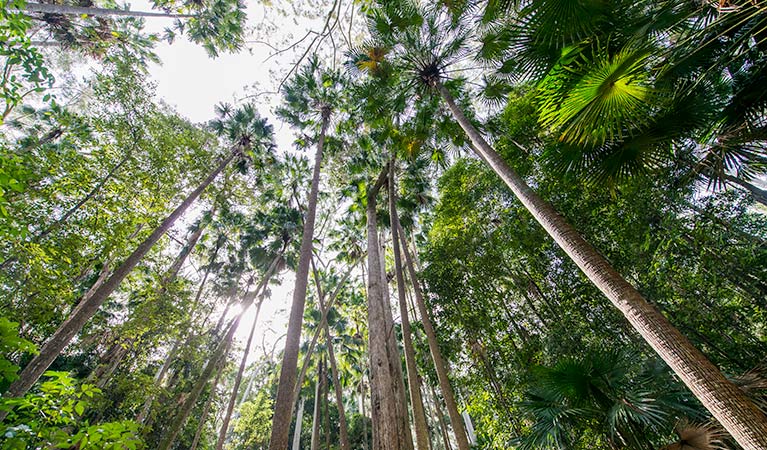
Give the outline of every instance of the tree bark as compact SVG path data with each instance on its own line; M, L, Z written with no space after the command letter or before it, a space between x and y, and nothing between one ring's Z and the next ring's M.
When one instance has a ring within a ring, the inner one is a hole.
M323 359L319 360L317 372L317 380L315 386L315 392L312 425L312 429L310 445L310 450L319 450L320 442L319 432L320 422L320 412L321 404L320 399L322 392L322 385L324 376L323 369Z
M432 399L434 403L435 410L438 420L438 425L439 423L441 437L442 437L445 450L452 450L450 442L446 423L444 421L444 416L437 395L433 386L431 386Z
M262 280L255 290L255 296L262 296L257 303L255 316L253 322L246 345L235 379L231 394L224 417L216 445L216 450L222 450L229 426L233 410L236 402L239 389L245 369L248 357L256 329L256 325L262 304L264 300L263 295L268 282L275 272L283 255L279 254L273 261L264 275Z
M220 364L213 382L211 386L211 390L199 419L198 427L189 450L196 450L200 440L202 432L205 426L206 420L213 402L216 396L216 390L226 364Z
M348 279L355 265L350 265L346 273L339 283L338 285L331 295L326 306L323 308L322 315L320 322L312 338L306 352L299 375L297 379L294 395L294 403L297 402L300 395L300 391L304 381L314 349L318 341L320 333L327 322L327 317L330 310L333 306L344 285Z
M767 207L767 191L758 187L753 184L746 181L738 177L729 175L724 175L725 180L742 188L748 191L752 196L755 201Z
M399 240L399 221L396 207L395 166L393 158L389 166L389 204L391 227L392 241L397 289L406 365L409 393L418 450L429 450L429 441L428 428L419 383L407 303Z
M401 410L401 397L395 383L402 383L401 375L398 377L391 363L392 359L389 337L390 331L386 317L387 299L385 298L377 227L376 206L376 197L388 174L388 165L382 171L374 185L368 191L367 206L368 286L367 290L368 304L370 375L371 393L371 409L373 429L373 450L413 450L412 438L407 417L402 417Z
M269 450L285 450L289 444L289 431L293 409L295 402L294 392L296 384L297 371L297 364L302 324L307 291L309 267L312 254L312 247L320 178L320 173L324 143L330 117L330 110L324 109L322 113L322 123L316 151L311 188L308 203L308 208L301 241L299 262L296 272L296 277L281 370L276 399L270 439Z
M437 82L436 86L457 121L473 143L477 152L507 185L525 207L557 243L626 318L637 331L681 379L708 410L745 450L758 450L767 448L767 417L696 348L653 306L629 283L547 202L537 195L517 173L488 144L455 103L450 93L441 83Z
M305 398L301 397L299 404L294 431L292 447L292 450L300 450L300 441L302 426L302 422L305 402Z
M397 222L400 242L404 251L405 260L414 294L415 300L426 336L433 362L450 420L458 445L459 450L469 450L470 447L462 420L450 381L447 365L440 351L435 329L431 320L431 315L426 306L422 290L407 243L404 237L404 231Z
M206 384L211 377L214 369L219 364L224 364L240 321L245 312L250 305L244 305L242 311L232 322L229 326L227 334L218 344L212 358L206 364L201 375L184 401L177 415L174 419L165 435L158 446L158 450L169 450L172 446L177 436L184 426Z
M52 14L71 15L79 16L84 15L100 17L122 16L133 17L153 17L176 18L184 18L195 17L195 15L189 14L178 14L155 12L135 11L103 8L74 6L54 4L26 3L23 9L26 12L32 12Z
M201 184L185 198L183 202L155 229L92 295L89 299L80 302L70 315L59 327L53 335L42 347L39 354L33 358L21 373L19 378L9 388L7 397L18 397L24 395L61 352L99 309L106 299L110 296L133 269L138 264L154 245L172 226L178 218L182 216L189 207L225 168L236 154L233 150L226 158L221 161Z

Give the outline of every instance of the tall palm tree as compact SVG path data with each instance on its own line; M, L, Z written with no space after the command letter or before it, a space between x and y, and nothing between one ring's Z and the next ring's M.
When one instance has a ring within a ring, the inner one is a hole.
M338 73L322 69L317 59L313 57L282 89L284 104L278 110L278 114L293 126L299 129L316 134L316 148L311 186L307 203L298 264L284 352L277 393L269 449L274 450L284 450L289 444L289 430L294 403L294 392L301 331L308 284L308 275L310 267L322 159L326 136L332 115L339 106L341 97L339 89L343 83Z
M414 2L406 1L388 2L372 11L370 28L375 40L373 46L387 50L387 64L409 76L399 92L419 89L424 96L436 94L441 97L458 123L471 141L473 151L492 168L538 222L585 274L621 312L635 329L683 381L704 405L723 425L745 449L767 448L767 419L739 389L726 379L714 365L624 278L620 276L605 258L593 247L547 202L535 193L486 141L456 102L446 82L449 78L449 66L465 55L469 35L464 26L464 17L454 11L446 11L439 5L427 11Z

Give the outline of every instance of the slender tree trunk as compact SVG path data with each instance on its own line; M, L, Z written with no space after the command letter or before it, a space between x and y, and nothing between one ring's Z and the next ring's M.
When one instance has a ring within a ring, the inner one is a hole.
M211 387L210 393L207 399L204 407L199 418L198 426L196 432L189 450L196 450L200 440L202 432L205 427L207 417L216 395L216 391L225 366L226 364L220 363L217 372Z
M406 365L409 393L418 450L429 450L429 441L428 428L419 383L411 330L400 250L399 233L399 221L396 207L395 166L393 158L389 166L389 205L396 280Z
M53 335L42 347L39 354L33 358L21 373L19 378L8 389L7 397L18 397L24 395L61 352L99 309L104 302L117 288L123 280L143 258L160 238L169 230L178 218L182 216L189 207L224 169L235 156L233 150L225 159L221 161L201 184L187 196L184 200L134 251L93 294L87 301L81 301L66 320L62 323Z
M326 361L325 372L325 376L323 380L323 390L321 398L324 405L324 424L325 446L326 450L331 450L330 445L330 425L329 404L329 400L328 396L329 390L328 384L327 367L327 363Z
M320 177L320 173L324 143L330 117L330 111L326 109L322 111L322 124L316 150L312 181L307 212L302 235L299 263L296 272L296 277L281 370L275 405L269 448L271 450L285 450L289 444L289 431L293 409L295 402L294 392L296 387L297 365L303 316L307 291L309 270L312 253L312 247Z
M236 402L239 389L245 369L248 357L256 329L257 321L263 301L263 295L268 282L275 272L282 258L280 253L273 261L265 273L261 282L255 290L255 296L261 295L262 297L258 302L254 319L246 345L234 383L228 405L223 420L215 450L222 450L229 426L233 410Z
M301 435L303 414L304 412L305 398L302 396L299 402L298 411L296 416L296 420L293 437L292 450L300 450L300 439Z
M354 264L349 266L348 270L331 295L326 306L323 308L322 315L320 322L305 353L305 355L299 375L297 379L294 395L294 403L297 402L300 395L301 386L303 385L312 355L319 338L320 333L327 322L328 313L335 303L336 300L342 289L349 277L355 265Z
M325 331L327 339L328 351L328 356L334 388L339 417L339 426L340 448L342 450L351 450L348 433L348 425L345 414L345 409L343 401L343 395L337 364L333 347L332 337L326 322L325 327Z
M509 167L506 163L484 139L464 115L444 86L437 82L437 87L457 121L474 144L476 150L513 192L524 206L589 278L623 314L637 331L681 379L708 410L745 450L762 450L767 448L767 417L696 348L653 306L630 284L547 202L537 195L517 173Z
M341 450L351 450L348 434L348 428L343 401L343 397L333 345L333 340L327 321L327 316L330 306L326 307L324 300L324 292L321 287L320 276L313 259L312 261L313 277L315 281L320 309L324 312L317 330L323 329L325 333L328 351L329 366L330 365L339 417L339 428L340 446ZM351 265L345 276L334 293L335 295L345 282L346 278L350 273L355 265ZM313 352L313 345L309 350Z
M440 351L435 329L431 320L431 315L426 306L419 281L407 243L404 238L404 231L397 222L400 242L404 251L405 260L413 289L415 300L424 329L442 393L444 398L451 424L456 437L459 450L469 450L470 446L457 405L452 387L450 383L447 365Z
M364 372L362 379L360 383L360 392L361 414L362 418L363 438L363 450L368 450L369 448L367 426L367 418L365 410L366 397L365 392L366 392L364 380Z
M23 9L26 12L34 12L51 14L72 15L80 16L85 15L99 17L121 16L134 17L153 17L176 18L184 18L195 17L191 14L176 14L156 12L134 11L118 9L112 9L92 7L84 7L54 4L26 3Z
M322 385L324 376L323 369L323 359L320 359L317 370L317 380L315 386L315 392L312 425L312 429L310 447L311 450L319 450L320 442L319 431L320 433L320 418L321 402L320 400L322 392Z
M184 426L205 386L212 376L214 369L219 364L224 364L240 321L245 312L250 305L248 304L243 306L241 313L235 318L229 326L227 334L217 345L212 358L208 360L201 375L184 401L180 408L169 429L166 433L158 446L158 450L169 450L172 446L177 436Z
M757 186L742 179L738 177L729 175L725 175L725 180L742 188L748 191L752 196L755 201L767 207L767 191L758 187Z
M444 416L437 397L433 386L430 386L431 400L434 411L434 413L437 418L437 424L438 432L443 442L444 450L451 450L451 446L449 441L449 437L446 424L444 421Z

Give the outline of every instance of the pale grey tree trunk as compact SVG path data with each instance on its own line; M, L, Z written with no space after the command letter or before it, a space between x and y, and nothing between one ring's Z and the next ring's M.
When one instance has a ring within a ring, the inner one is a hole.
M322 385L324 377L323 366L323 359L320 359L317 370L317 380L315 386L315 390L314 405L312 421L312 429L310 445L310 450L319 450L320 444L319 430L320 424L320 414L321 402L320 400L322 392Z
M455 118L472 142L479 154L511 190L524 206L563 250L624 316L635 329L669 366L709 411L745 450L767 450L767 417L732 383L684 336L671 323L613 268L607 260L582 237L551 205L536 194L484 139L455 103L451 95L443 85L437 82L436 86Z
M225 364L220 363L216 375L212 384L210 394L207 399L199 420L195 435L189 450L196 450L200 440L202 432L205 426L206 420L213 402L215 400L217 387L224 370Z
M304 410L305 400L302 396L299 402L298 411L296 417L296 423L293 437L292 450L300 450L300 441L302 426L302 421Z

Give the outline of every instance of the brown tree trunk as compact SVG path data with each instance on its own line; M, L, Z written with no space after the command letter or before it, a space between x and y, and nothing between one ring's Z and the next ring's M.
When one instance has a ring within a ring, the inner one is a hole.
M268 282L275 272L282 258L280 253L273 261L264 275L262 280L255 290L255 297L262 296L258 301L255 315L243 355L241 359L238 371L236 375L230 398L224 416L222 424L216 445L216 450L222 450L229 426L233 410L236 403L237 396L244 372L255 332L260 309L264 300L263 295Z
M396 207L395 166L393 158L389 167L389 204L391 227L392 241L397 289L406 365L409 392L416 437L417 450L429 450L429 441L428 428L419 383L411 330L400 250L399 233L399 221Z
M537 195L517 173L488 144L455 103L450 93L442 84L437 82L436 86L459 124L473 143L477 152L507 185L525 207L547 232L624 316L637 331L681 379L708 410L745 450L762 450L767 448L767 417L696 348L653 306L630 284L547 202Z
M177 436L184 426L205 386L210 379L215 368L220 364L224 364L240 321L245 311L251 305L243 305L242 311L230 324L227 333L217 346L212 357L205 366L202 373L189 394L185 399L171 425L158 446L158 450L169 450L172 446Z
M202 432L205 426L206 420L213 402L216 396L216 392L219 381L223 373L223 370L225 366L222 361L217 371L216 376L213 381L210 392L200 416L197 429L189 450L196 450L200 440Z
M442 393L444 398L451 424L460 450L469 450L469 444L461 416L459 412L452 387L450 383L447 365L440 351L435 329L432 324L431 317L424 300L423 294L410 252L405 239L403 230L398 223L399 239L404 251L405 260L413 289L415 300L424 329Z
M330 111L326 109L322 111L322 124L316 152L311 186L306 217L304 224L300 249L300 258L296 273L295 283L284 352L275 404L275 408L270 439L269 450L286 450L289 445L289 431L295 400L294 393L296 385L297 365L303 316L307 291L308 279L311 257L320 178L320 173L325 137L330 117Z
M367 290L368 302L369 344L372 422L373 426L373 450L413 450L412 438L407 417L402 417L401 408L407 405L399 405L402 401L396 383L402 383L401 373L399 377L391 364L392 358L389 342L391 330L388 324L387 317L388 300L385 296L382 273L377 226L376 207L376 197L388 174L388 166L382 170L376 182L368 192L367 218L368 260L368 286Z
M313 261L312 262L313 274L314 276L320 308L323 312L320 326L318 326L318 330L323 329L325 333L328 351L328 356L337 404L339 417L339 428L340 446L341 450L351 450L348 434L348 428L343 401L343 396L333 345L332 336L327 321L327 316L330 306L326 307L324 301L324 293L321 286L319 273ZM339 286L343 286L345 279L344 277ZM352 265L346 275L347 276L351 273ZM314 351L312 346L309 351Z
M7 397L18 397L24 395L46 370L55 359L98 310L103 303L117 288L123 280L143 258L160 238L170 229L178 218L182 216L189 207L224 169L235 156L234 150L226 158L221 161L201 184L185 198L183 202L153 231L92 295L89 299L81 301L66 320L62 323L53 335L42 347L39 353L28 364L21 373L19 378L9 388Z

